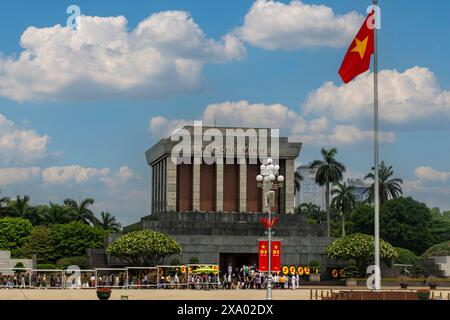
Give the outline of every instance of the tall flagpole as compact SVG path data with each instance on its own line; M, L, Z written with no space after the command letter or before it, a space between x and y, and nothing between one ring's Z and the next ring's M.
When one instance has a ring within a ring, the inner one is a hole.
M380 208L379 189L379 117L378 94L378 45L376 21L374 19L374 172L375 178L374 185L374 201L375 211L374 220L375 262L375 290L380 290L381 288L380 253L379 223L379 212ZM378 4L378 0L373 0L374 7ZM374 17L377 17L376 10Z

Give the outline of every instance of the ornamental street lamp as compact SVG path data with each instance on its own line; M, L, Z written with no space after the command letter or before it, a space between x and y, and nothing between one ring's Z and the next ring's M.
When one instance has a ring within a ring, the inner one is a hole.
M275 205L275 190L282 186L285 178L281 175L279 175L279 165L274 165L273 161L270 157L266 162L267 163L260 166L260 174L256 178L257 186L263 190L264 204L264 212L268 213L269 217L268 221L269 221L267 229L268 241L268 266L267 289L266 300L272 300L272 248L271 244L272 240L272 230L273 222L271 216L272 207L276 206Z

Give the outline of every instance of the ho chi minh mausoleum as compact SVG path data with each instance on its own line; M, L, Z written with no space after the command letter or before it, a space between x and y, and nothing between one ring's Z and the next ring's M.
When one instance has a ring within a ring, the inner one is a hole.
M275 234L274 238L282 241L281 263L291 265L306 264L312 259L322 261L324 249L329 243L324 225L308 224L304 216L294 214L294 162L301 150L301 143L289 142L286 137L278 137L269 129L206 127L199 129L192 126L186 126L182 130L192 135L184 142L193 143L200 141L201 148L193 148L192 158L186 163L178 163L173 160L173 151L180 142L169 137L161 140L145 153L151 172L151 213L136 223L124 228L124 232L148 229L168 234L179 242L184 253L179 257L182 263L188 263L191 258L196 257L202 263L220 264L222 270L230 263L235 267L244 264L258 263L258 240L265 237L265 230L259 220L263 214L263 202L262 191L257 187L256 178L260 170L261 159L254 159L255 154L275 157L280 167L280 172L285 178L285 183L276 192L276 204L272 211L279 212L279 223L274 227ZM196 135L208 135L208 130L224 134L223 147L220 154L211 153L217 157L223 157L223 161L211 164L204 159L194 160L196 156L207 151L213 139L196 140ZM239 132L245 136L242 140L229 138L229 132ZM253 139L252 133L256 132L257 140ZM191 156L182 152L184 159ZM277 155L271 154L276 149ZM238 150L242 151L238 158Z

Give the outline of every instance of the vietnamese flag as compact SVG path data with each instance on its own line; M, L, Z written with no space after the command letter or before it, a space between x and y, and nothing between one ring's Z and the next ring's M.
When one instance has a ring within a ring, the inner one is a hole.
M364 22L355 38L352 42L346 54L339 70L339 74L344 82L347 83L363 72L367 71L370 67L370 62L371 56L374 52L374 29L373 25L374 21L374 12L372 11L367 17Z

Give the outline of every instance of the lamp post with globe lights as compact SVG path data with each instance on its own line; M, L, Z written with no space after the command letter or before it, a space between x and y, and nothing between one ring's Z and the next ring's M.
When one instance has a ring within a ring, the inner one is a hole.
M264 212L267 212L269 216L269 221L267 230L268 238L268 268L267 287L266 300L272 300L272 228L272 209L275 205L275 193L274 189L277 189L282 186L284 181L284 177L279 174L280 166L278 165L274 165L272 159L268 158L265 164L260 165L260 174L256 178L257 186L263 190L264 204Z

